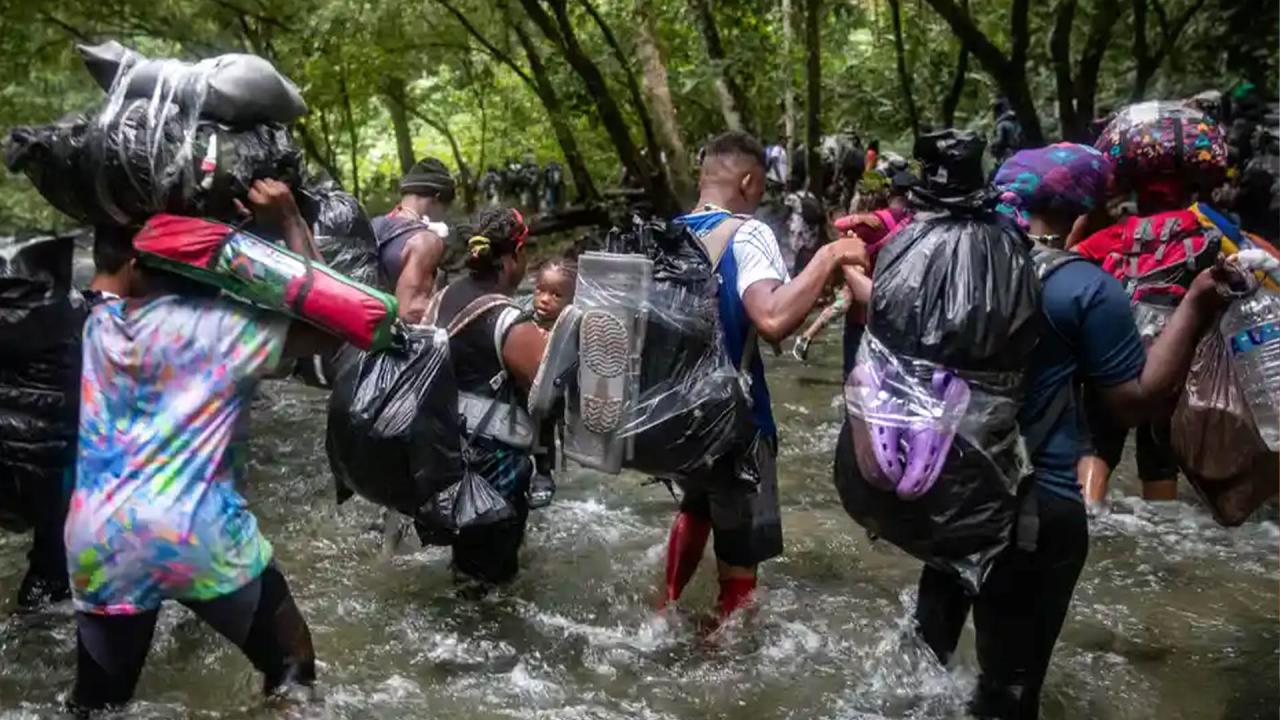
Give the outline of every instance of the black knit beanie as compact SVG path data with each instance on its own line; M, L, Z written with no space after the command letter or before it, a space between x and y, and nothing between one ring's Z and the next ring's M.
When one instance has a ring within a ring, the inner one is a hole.
M435 158L426 158L415 164L403 177L400 183L399 188L402 193L411 193L429 195L434 195L446 202L452 201L455 194L455 182L445 165L439 160Z

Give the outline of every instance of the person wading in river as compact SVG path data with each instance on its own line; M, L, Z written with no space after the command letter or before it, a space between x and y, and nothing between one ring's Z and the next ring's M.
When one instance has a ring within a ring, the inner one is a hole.
M510 504L515 517L486 525L462 529L453 543L453 567L459 574L490 584L506 583L515 577L529 509L527 494L534 471L533 452L536 431L525 409L527 392L536 375L546 344L546 334L510 300L526 273L525 243L529 230L520 213L510 208L481 211L467 245L467 275L446 287L433 300L427 316L439 327L450 327L450 351L460 394L460 409L467 425L469 466Z
M399 204L388 214L374 219L372 223L377 242L380 265L384 276L394 290L402 319L410 323L420 322L435 286L445 253L448 227L438 219L443 218L455 197L455 183L444 164L436 158L427 158L417 163L404 175L399 186L402 196Z
M799 276L791 281L775 236L766 224L751 218L761 202L765 187L766 161L764 147L754 138L738 131L717 136L706 145L700 175L700 198L694 211L677 219L701 238L720 277L719 311L724 342L732 360L750 374L751 418L755 437L747 438L742 453L725 457L705 474L680 481L685 496L671 531L667 551L665 601L676 602L695 571L709 536L714 531L714 549L718 561L720 584L718 610L722 619L749 601L757 584L757 565L782 553L782 535L776 473L777 433L756 338L777 344L800 327L841 264L866 264L863 244L854 237L822 246ZM739 477L740 468L748 468L749 478Z
M176 599L240 648L262 675L267 693L315 683L315 661L309 629L272 557L272 549L235 486L243 477L247 412L258 380L285 357L335 350L339 342L304 323L218 297L217 290L144 266L118 289L126 297L105 300L94 308L85 325L76 483L66 524L66 558L76 607L77 674L68 704L78 713L122 705L130 701L148 653L162 601ZM248 196L259 221L280 228L291 250L318 259L307 229L285 184L259 179Z
M1102 200L1107 179L1099 152L1084 146L1064 144L1017 153L995 176L1002 192L1026 218L1042 282L1043 332L1031 360L1026 397L1018 418L1033 464L1035 515L1039 530L1028 544L1020 538L997 558L975 599L954 576L926 565L920 578L916 613L917 631L944 665L953 656L970 609L974 612L975 641L981 674L969 711L981 718L1030 720L1038 717L1040 694L1054 648L1088 552L1088 525L1075 463L1085 448L1077 415L1075 379L1094 389L1116 422L1131 427L1155 412L1186 378L1197 337L1209 329L1222 300L1208 271L1201 274L1155 344L1145 352L1125 292L1118 281L1099 267L1063 249L1075 222ZM872 288L870 279L845 271L857 301L869 302Z

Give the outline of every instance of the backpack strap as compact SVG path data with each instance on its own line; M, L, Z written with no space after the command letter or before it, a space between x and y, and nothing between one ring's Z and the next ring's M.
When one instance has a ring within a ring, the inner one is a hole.
M701 243L709 258L713 269L718 267L719 263L736 233L752 218L733 215L724 220L712 230L700 238Z

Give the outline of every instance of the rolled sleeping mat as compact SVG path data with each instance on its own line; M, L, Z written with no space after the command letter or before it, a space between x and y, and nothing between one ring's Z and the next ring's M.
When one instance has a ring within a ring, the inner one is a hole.
M574 304L583 312L579 332L579 357L576 392L570 393L566 409L565 455L581 465L612 474L620 473L626 453L626 442L618 434L625 424L627 410L637 395L647 306L653 274L653 261L641 255L589 252L580 256Z
M356 282L318 262L306 259L263 239L221 223L195 218L162 214L152 217L133 241L144 262L220 288L239 299L302 319L366 351L382 350L392 345L399 310L394 296Z

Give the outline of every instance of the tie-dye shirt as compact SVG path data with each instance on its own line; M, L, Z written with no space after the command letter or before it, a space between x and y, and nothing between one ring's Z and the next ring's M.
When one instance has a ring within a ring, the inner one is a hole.
M287 330L287 318L225 300L163 296L144 302L109 301L95 308L85 325L77 477L66 527L67 560L78 611L103 614L131 614L156 609L164 599L207 600L233 592L255 579L270 561L272 550L234 484L242 477L248 412L257 378L278 365Z

